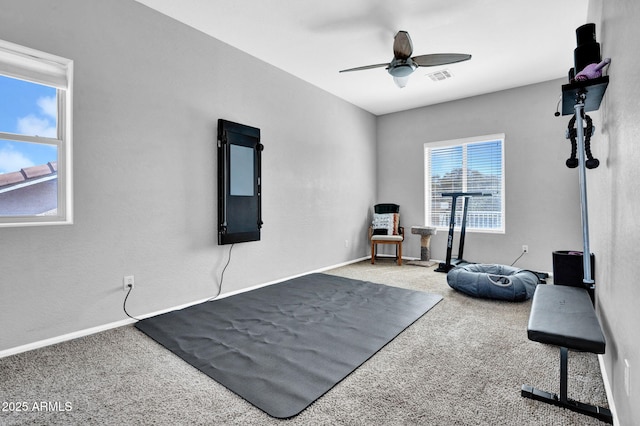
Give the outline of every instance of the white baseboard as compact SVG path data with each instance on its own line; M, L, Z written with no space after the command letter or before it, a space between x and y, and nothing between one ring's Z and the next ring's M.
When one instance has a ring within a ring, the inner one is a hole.
M131 319L127 319L82 330L54 337L19 346L0 351L0 358L6 357L60 343L93 334L130 324L136 321Z
M299 277L313 273L318 273L337 268L344 266L362 261L371 258L369 257L363 257L357 259L326 267L298 274L284 278L260 284L250 287L241 289L226 293L222 293L218 298L219 299L256 289L281 282ZM194 304L202 302L195 302Z
M618 426L620 425L614 403L613 394L608 377L607 371L605 367L604 359L604 355L598 355L599 364L604 385L608 403L613 419L613 425Z
M122 320L101 325L34 342L0 351L0 358L6 357L56 344L116 328L135 323L136 320L129 318ZM222 298L270 285L312 273L322 272L362 261L368 259L368 256L307 272L246 288L226 293L222 293L218 298ZM143 319L202 303L211 298L202 299L138 316L139 319Z

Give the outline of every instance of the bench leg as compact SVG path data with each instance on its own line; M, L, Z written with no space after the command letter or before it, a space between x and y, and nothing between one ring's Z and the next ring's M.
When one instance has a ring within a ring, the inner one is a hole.
M562 347L560 349L560 401L564 403L568 401L567 385L568 381L568 348Z
M540 401L561 407L596 418L606 423L613 424L613 419L611 411L609 409L572 400L567 397L568 361L568 349L561 346L560 361L560 395L540 390L528 385L522 385L521 392L521 396Z

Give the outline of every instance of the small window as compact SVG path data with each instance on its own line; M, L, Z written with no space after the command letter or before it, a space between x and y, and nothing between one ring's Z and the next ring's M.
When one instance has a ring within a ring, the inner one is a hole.
M0 226L16 226L72 223L71 164L71 89L72 61L6 42L0 41L0 145Z
M475 197L469 198L466 231L487 232L505 232L504 173L504 134L465 139L427 143L424 148L425 162L425 223L439 229L447 229L450 221L451 213L451 197L442 197L442 193L461 192L479 192L492 194L491 196ZM456 228L460 225L463 213L463 203L456 203Z

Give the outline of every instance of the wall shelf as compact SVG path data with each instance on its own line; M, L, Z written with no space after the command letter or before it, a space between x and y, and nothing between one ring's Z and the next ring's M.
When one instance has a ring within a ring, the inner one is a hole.
M584 81L576 81L570 84L562 85L562 115L573 115L575 112L575 106L578 100L578 94L585 92L587 95L584 100L584 112L598 110L609 82L609 76L603 76L598 78Z

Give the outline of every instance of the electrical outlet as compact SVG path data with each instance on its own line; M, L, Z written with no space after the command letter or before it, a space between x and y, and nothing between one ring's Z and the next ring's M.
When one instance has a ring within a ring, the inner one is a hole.
M628 398L630 395L630 367L628 359L624 359L624 383L625 391Z
M347 239L345 239L344 243L344 247L347 248L349 247L349 240Z
M528 245L522 245L522 251L523 253L527 253L529 252Z
M123 281L123 289L124 291L128 291L130 286L132 290L133 289L135 284L133 275L129 276L124 276Z

